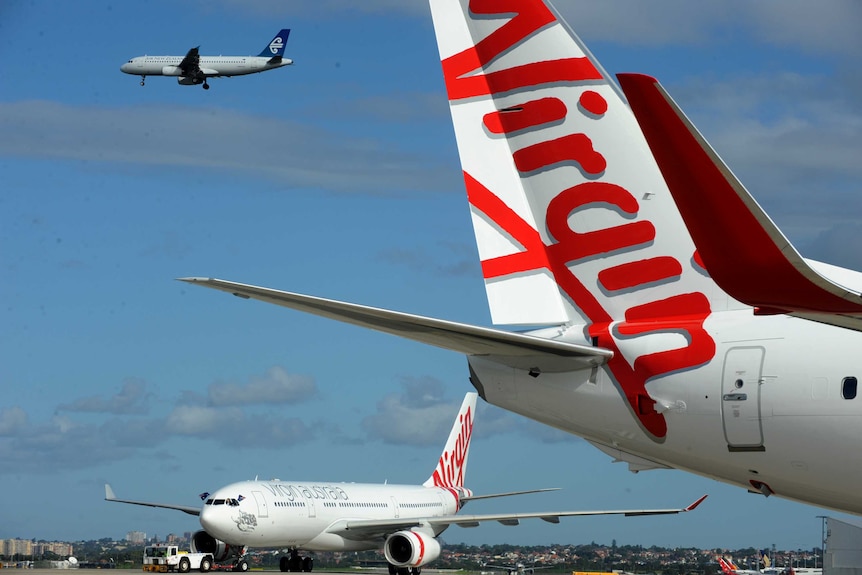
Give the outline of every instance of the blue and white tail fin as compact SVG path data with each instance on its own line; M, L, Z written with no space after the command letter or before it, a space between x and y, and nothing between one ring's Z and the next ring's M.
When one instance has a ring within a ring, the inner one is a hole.
M456 491L459 497L471 495L469 490L464 489L464 481L470 444L473 431L474 418L478 393L472 392L466 394L455 420L443 452L433 473L423 485L427 487L441 487Z
M695 248L636 121L618 87L552 7L542 0L430 0L433 18L492 319L495 324L528 325L573 324L585 325L606 324L632 317L656 317L669 311L702 316L713 309L734 305L698 264Z
M260 57L279 58L279 59L283 57L286 45L289 37L290 29L282 29L267 45L258 56Z

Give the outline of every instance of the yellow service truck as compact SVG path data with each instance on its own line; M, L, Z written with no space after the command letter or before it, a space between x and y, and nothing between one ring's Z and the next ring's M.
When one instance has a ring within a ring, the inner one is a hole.
M176 545L158 545L146 546L143 553L143 571L164 573L169 571L183 573L187 573L193 569L205 573L210 571L213 566L213 556L209 553L194 553L182 550Z

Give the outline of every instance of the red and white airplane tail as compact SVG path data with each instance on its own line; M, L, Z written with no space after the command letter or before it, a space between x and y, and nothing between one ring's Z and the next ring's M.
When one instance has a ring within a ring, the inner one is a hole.
M721 568L722 572L726 575L736 575L736 566L732 564L729 560L721 556L717 556L717 560Z
M713 311L747 307L728 296L705 271L689 233L636 120L621 91L555 10L543 0L431 0L432 13L490 309L495 324L562 325L557 332L583 333L583 342L614 353L607 364L642 427L657 439L665 436L666 423L645 385L649 380L702 366L714 359L716 344L703 324ZM629 352L620 350L623 339Z
M440 487L455 490L459 499L472 494L463 487L472 434L478 393L467 393L458 412L446 444L435 469L433 473L423 485L427 487Z
M432 13L493 323L529 325L566 324L595 325L591 334L601 336L605 324L630 318L655 318L674 314L704 319L712 309L724 309L732 303L699 266L693 243L632 112L614 82L552 7L541 0L431 0Z

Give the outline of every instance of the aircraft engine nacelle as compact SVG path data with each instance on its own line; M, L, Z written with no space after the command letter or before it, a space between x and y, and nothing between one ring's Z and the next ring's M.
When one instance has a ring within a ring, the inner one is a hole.
M190 77L180 76L177 80L180 85L198 85L203 83L204 79L201 77Z
M398 567L418 567L426 564L438 558L441 553L441 546L437 539L432 536L413 531L400 531L389 536L384 543L384 553L388 562Z
M181 68L177 66L169 66L171 65L162 67L162 75L167 76L181 76L182 72Z
M246 547L242 546L229 544L214 538L205 531L199 529L192 537L190 546L192 552L212 554L214 561L218 562L222 562L243 556L246 551Z

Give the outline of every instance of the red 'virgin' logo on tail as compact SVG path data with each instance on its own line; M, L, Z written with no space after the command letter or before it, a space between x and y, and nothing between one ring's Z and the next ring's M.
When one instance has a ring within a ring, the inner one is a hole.
M607 367L638 421L657 441L665 437L668 428L664 416L655 409L655 401L645 389L651 379L708 363L715 356L715 343L702 325L711 312L709 299L700 292L674 294L657 301L648 301L629 306L623 317L613 317L597 295L571 269L580 262L608 256L636 256L598 271L597 283L608 302L619 295L681 278L684 266L675 256L640 253L655 244L660 231L640 213L639 201L626 187L604 180L609 163L587 134L573 133L553 136L518 148L516 136L527 130L541 138L543 131L562 124L570 113L581 114L593 122L601 122L610 108L602 95L586 87L604 79L587 57L538 61L502 69L496 61L555 23L554 15L541 0L470 0L470 14L514 16L475 45L442 61L450 101L523 92L527 101L483 115L479 129L489 137L508 135L514 165L523 178L550 172L562 166L575 166L587 181L556 192L544 215L550 242L500 198L465 170L464 174L469 202L523 250L482 261L483 274L487 281L547 268L560 288L589 321L589 334L599 346L615 351ZM681 334L688 343L680 348L642 354L629 362L620 350L618 342L659 333ZM624 217L619 225L579 232L570 224L572 214L610 208ZM578 83L585 84L576 102L570 102L574 112L562 99L539 94L542 87L571 86L574 91ZM495 63L493 72L481 73L490 63Z
M469 408L459 416L460 430L457 439L451 449L444 451L433 474L433 484L438 487L450 488L463 487L465 466L473 429L473 417L472 408Z

